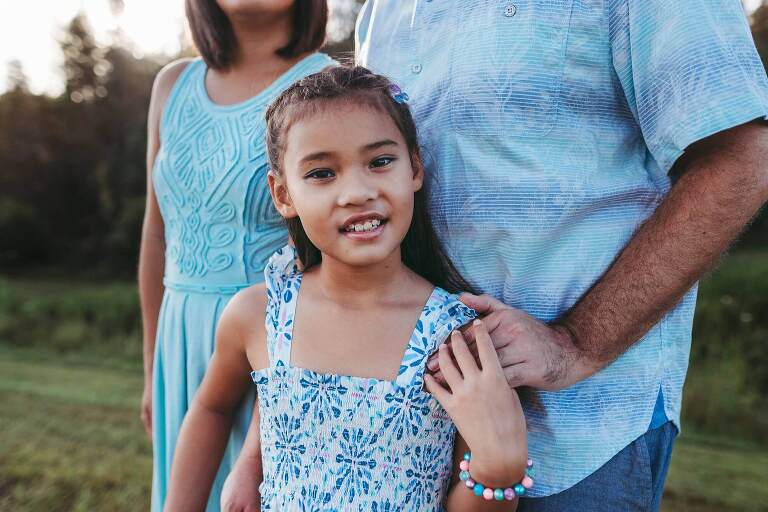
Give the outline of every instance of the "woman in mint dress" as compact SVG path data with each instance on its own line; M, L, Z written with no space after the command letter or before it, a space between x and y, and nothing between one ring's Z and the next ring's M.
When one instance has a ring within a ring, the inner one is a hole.
M163 69L156 78L150 106L148 144L148 189L139 268L139 278L144 326L145 389L140 416L154 444L152 511L163 508L175 444L181 424L214 350L214 336L219 315L234 293L262 279L268 257L286 243L287 233L271 201L266 181L267 163L264 139L264 112L268 104L291 83L334 63L327 55L315 52L324 43L327 8L325 0L290 0L244 3L225 0L187 0L186 8L192 34L202 58L174 62ZM221 488L238 455L249 425L255 396L250 395L242 403L206 510L218 510Z

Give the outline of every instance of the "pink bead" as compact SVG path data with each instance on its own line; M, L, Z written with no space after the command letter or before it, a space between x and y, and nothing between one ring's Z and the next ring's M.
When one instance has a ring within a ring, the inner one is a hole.
M504 491L504 496L506 500L514 500L516 496L514 489L510 488L506 488Z
M531 458L527 459L527 467L531 467L533 466L533 462Z
M470 478L465 481L465 485L469 488L473 488L476 482L472 479Z
M490 488L486 488L483 492L483 497L487 500L493 500L494 498L494 490Z
M529 476L525 476L521 481L521 485L526 489L530 489L532 488L534 483L532 479Z
M468 471L469 469L469 462L465 460L462 460L460 463L460 469L463 471Z

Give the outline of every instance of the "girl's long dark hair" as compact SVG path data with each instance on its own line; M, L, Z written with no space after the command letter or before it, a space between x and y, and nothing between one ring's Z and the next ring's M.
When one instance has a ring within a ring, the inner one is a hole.
M322 71L303 78L288 88L271 104L266 113L267 131L267 150L272 170L278 176L282 175L282 159L285 147L284 136L293 123L323 108L332 108L342 102L372 107L390 116L402 134L406 142L412 165L422 167L422 162L415 124L407 104L395 102L390 91L391 81L360 66L331 66ZM414 209L411 224L401 245L401 259L406 266L433 284L453 293L465 291L475 292L474 288L464 279L447 256L434 231L427 207L428 181L425 176L424 185L414 195ZM305 271L322 261L321 251L311 242L304 229L299 218L286 219L289 233Z

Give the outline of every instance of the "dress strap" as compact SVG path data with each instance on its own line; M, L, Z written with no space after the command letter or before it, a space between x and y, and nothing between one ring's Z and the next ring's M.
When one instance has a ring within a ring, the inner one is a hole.
M476 312L459 301L457 296L436 287L426 304L410 340L399 371L396 383L402 386L423 385L423 376L427 359L448 336L452 331L466 324L477 316Z
M265 324L267 335L267 343L270 366L290 366L290 357L293 327L295 314L296 300L302 275L298 268L295 249L288 244L271 256L264 271L267 294L267 308Z

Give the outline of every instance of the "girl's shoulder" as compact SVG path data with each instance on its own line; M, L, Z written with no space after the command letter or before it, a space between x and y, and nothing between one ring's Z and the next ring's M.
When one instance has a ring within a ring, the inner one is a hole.
M265 324L267 301L266 287L264 283L258 283L237 292L226 305L219 319L217 327L217 350L223 343L243 351L247 354L251 365L260 364L265 357L266 352L263 348L266 338Z
M245 332L252 330L256 326L263 326L266 312L267 298L266 287L265 283L257 283L239 291L233 296L227 304L219 320L219 324L223 323L227 323Z

